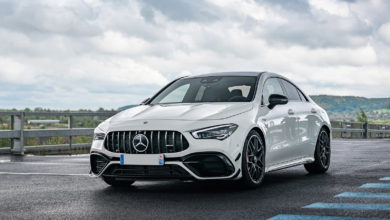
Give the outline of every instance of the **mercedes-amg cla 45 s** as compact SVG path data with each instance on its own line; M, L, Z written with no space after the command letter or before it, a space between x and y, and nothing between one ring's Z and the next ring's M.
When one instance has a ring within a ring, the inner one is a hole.
M213 180L217 179L238 180L248 187L256 187L262 182L265 173L299 165L303 165L309 173L325 173L329 168L331 152L331 128L327 113L298 87L288 79L277 74L266 72L232 72L228 73L216 73L178 78L170 83L153 96L138 106L121 112L101 123L95 130L90 155L91 172L93 176L101 177L107 184L114 186L130 185L138 180L180 179L185 180Z

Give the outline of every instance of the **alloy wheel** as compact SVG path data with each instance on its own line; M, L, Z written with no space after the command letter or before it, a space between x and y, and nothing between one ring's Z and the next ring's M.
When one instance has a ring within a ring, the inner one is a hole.
M322 131L319 138L319 153L320 161L323 167L328 167L330 159L330 143L328 135L325 131Z
M246 155L248 172L251 179L254 183L259 183L261 180L263 175L264 161L264 147L259 137L255 135L252 135L249 140L247 144L247 150Z

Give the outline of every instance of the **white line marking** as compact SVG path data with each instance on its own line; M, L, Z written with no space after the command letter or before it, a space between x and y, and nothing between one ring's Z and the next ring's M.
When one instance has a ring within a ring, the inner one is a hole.
M85 165L89 165L86 163L69 163L53 162L16 162L4 161L0 161L0 164L17 164L24 165L22 164L31 165L78 165L76 166Z
M51 173L26 173L10 172L0 172L0 175L39 175L56 176L90 176L90 174L67 174Z
M80 157L87 157L90 155L88 154L82 154L66 155L31 155L29 154L24 156L33 157L61 157L65 158Z

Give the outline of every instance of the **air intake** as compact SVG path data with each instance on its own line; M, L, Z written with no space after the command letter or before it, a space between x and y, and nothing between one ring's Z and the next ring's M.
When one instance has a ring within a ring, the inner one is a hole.
M103 156L102 156L98 154L91 154L90 159L91 171L95 174L99 174L106 166L109 162L109 160Z

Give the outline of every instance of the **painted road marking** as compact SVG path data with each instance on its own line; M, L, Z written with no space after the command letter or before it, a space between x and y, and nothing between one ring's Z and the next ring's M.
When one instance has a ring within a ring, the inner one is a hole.
M0 161L0 164L9 164L28 165L68 165L73 166L71 165L77 166L86 164L88 163L71 163L55 162L16 162L4 161Z
M339 194L334 197L341 198L367 198L384 199L390 199L390 193L379 193L361 192L346 192Z
M24 156L31 157L56 157L68 158L77 157L88 157L91 155L87 154L76 154L68 156L64 155L43 155L45 156L39 155L32 155L28 154L30 155L26 155Z
M324 209L334 209L357 210L373 210L390 211L390 204L373 204L351 203L315 203L301 208ZM278 215L268 219L269 220L318 220L379 220L379 218L359 218L351 217L329 216L322 216L302 215L282 214ZM390 193L381 193L359 192L344 192L333 197L340 198L363 198L386 199L390 199ZM390 184L384 183L368 183L359 187L362 188L369 188L390 189ZM390 181L390 177L383 177L378 180L385 181Z
M371 188L386 189L390 189L390 184L386 183L369 183L365 184L359 187L362 188Z
M0 172L0 175L40 175L57 176L90 176L90 174L67 174L51 173L27 173L11 172Z
M329 216L319 216L301 215L295 215L285 214L282 214L278 215L268 219L266 220L383 220L385 219L373 218L363 218L347 217Z
M390 211L390 204L371 204L353 203L314 203L312 204L301 208L305 208L324 209L337 209L356 210L373 210Z

